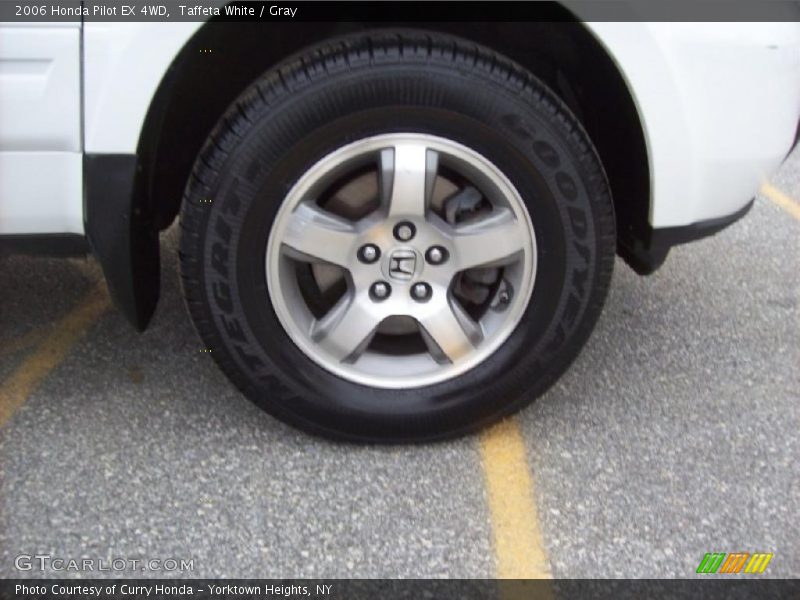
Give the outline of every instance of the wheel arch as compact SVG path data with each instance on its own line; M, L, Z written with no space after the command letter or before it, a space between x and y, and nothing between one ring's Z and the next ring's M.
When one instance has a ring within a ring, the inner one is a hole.
M611 186L617 222L618 251L639 272L652 272L658 264L637 265L633 254L627 251L649 235L650 175L646 138L631 91L615 62L590 29L563 8L563 19L558 22L446 23L241 23L236 26L211 20L198 27L187 40L162 77L146 113L137 146L138 166L131 213L155 230L163 230L173 222L180 208L183 191L196 156L214 125L231 102L259 75L288 57L326 39L369 29L414 28L456 35L485 46L520 63L551 87L579 118L599 152Z

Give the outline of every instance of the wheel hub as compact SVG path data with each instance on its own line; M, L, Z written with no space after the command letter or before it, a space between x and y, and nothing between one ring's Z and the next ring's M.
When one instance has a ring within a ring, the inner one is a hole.
M418 277L422 261L419 258L418 252L415 249L407 247L401 247L393 250L388 254L386 263L384 265L384 272L388 278L400 282L409 282Z

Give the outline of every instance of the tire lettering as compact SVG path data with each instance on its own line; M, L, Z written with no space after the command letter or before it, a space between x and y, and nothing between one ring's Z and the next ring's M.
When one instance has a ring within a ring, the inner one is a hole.
M588 232L588 225L585 213L577 208L569 207L567 210L573 230L578 237L582 240L586 239Z
M212 285L212 290L213 296L218 306L227 314L231 314L233 310L230 288L228 284L223 282L214 282Z
M235 348L240 357L244 362L247 367L252 371L259 367L263 366L263 362L256 356L248 353L239 345L234 345Z
M231 229L229 225L219 216L216 220L215 231L222 240L226 245L230 243L231 233Z
M587 266L590 262L590 252L589 248L585 245L580 243L576 240L573 244L573 246L578 254L582 257Z
M591 217L584 207L578 202L581 191L581 183L574 176L559 168L562 164L562 157L556 148L547 141L535 138L536 130L522 117L516 114L507 114L500 117L500 124L513 136L528 143L543 164L554 171L553 176L555 184L553 192L558 194L564 201L559 205L569 231L565 232L570 239L569 243L581 260L572 262L571 273L566 273L566 282L571 288L563 302L559 321L554 324L552 338L545 348L545 353L556 352L562 348L568 333L577 323L584 307L592 270L592 256L591 247L593 243Z
M210 264L217 277L210 281L211 299L215 305L216 321L228 337L226 345L239 360L243 367L257 376L257 372L263 368L264 362L257 356L248 352L249 343L245 325L234 314L236 301L232 295L230 261L234 230L226 216L237 218L243 206L237 192L240 179L234 178L219 204L219 210L213 221L209 223L209 233L213 235L210 250ZM252 164L247 174L255 176L261 166Z
M506 126L509 130L523 140L528 140L532 138L532 133L529 127L524 124L519 116L514 114L501 116L501 123Z
M575 289L582 298L585 292L585 285L588 279L588 257L586 260L587 268L580 270L575 270L573 273L572 282Z
M563 319L563 323L569 326L573 325L580 310L580 304L581 306L580 298L573 293L570 293L564 310Z
M533 143L533 148L538 157L548 166L552 168L557 168L560 164L560 159L555 149L549 144L543 141L538 141Z
M239 179L234 179L231 184L230 189L225 197L223 204L223 211L233 216L237 216L240 210L241 202L237 194Z
M557 187L568 201L576 201L578 194L578 189L574 180L566 173L562 171L558 171L555 176Z
M554 352L558 350L562 345L566 337L565 329L563 323L559 323L554 334L553 338L546 348L546 352Z
M220 320L222 323L225 330L230 337L242 343L246 342L246 338L244 332L238 319L234 318L228 319L224 315L220 315Z
M211 252L211 265L220 276L227 279L228 275L227 262L228 264L228 252L227 248L217 241L212 245Z

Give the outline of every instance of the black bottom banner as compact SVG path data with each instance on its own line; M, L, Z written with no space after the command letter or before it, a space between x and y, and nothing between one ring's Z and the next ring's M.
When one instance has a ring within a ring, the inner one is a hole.
M0 580L0 598L11 600L126 600L139 599L256 600L282 598L294 600L304 598L343 600L379 599L383 600L404 599L514 600L531 599L589 599L594 600L626 598L707 599L800 599L800 580L734 579L715 578L684 580L438 580L409 579L403 580L372 579L358 580L330 579L326 580L212 579L164 579L160 580L132 579L24 579Z

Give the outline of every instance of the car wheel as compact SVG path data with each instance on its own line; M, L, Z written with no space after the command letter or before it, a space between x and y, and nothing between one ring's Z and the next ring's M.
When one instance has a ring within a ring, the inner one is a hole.
M278 418L309 431L349 440L402 442L438 439L476 430L519 409L545 390L566 369L588 337L604 301L612 271L615 248L614 215L607 182L593 145L570 111L541 82L509 60L475 44L449 36L405 31L362 34L328 42L269 71L242 94L217 124L195 165L182 208L181 262L185 297L198 331L224 372L249 398Z

